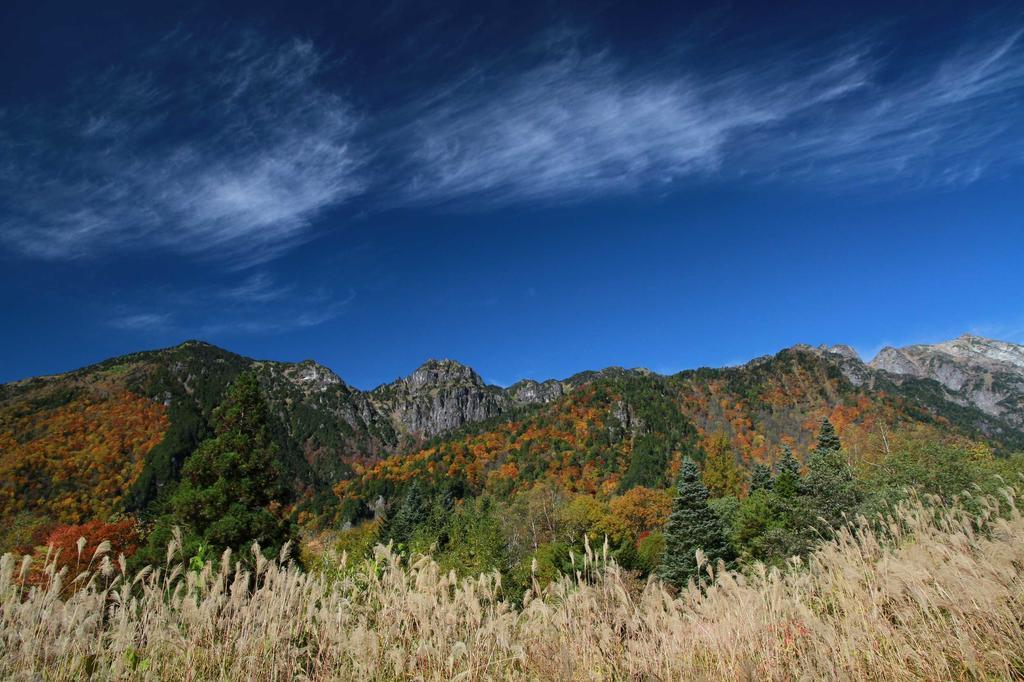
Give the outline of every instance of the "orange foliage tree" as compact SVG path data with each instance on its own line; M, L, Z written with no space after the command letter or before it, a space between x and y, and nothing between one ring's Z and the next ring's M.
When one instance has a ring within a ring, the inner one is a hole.
M667 521L672 509L672 496L665 490L636 486L622 495L611 500L609 505L612 524L620 537L630 539L635 542L644 534L662 527Z
M102 556L97 551L104 542L110 543L105 554L115 561L121 554L128 558L137 551L141 542L141 534L137 523L132 517L113 522L92 520L82 524L62 525L53 529L46 538L46 545L34 549L35 560L26 581L33 584L42 584L49 578L42 570L47 558L53 564L58 572L67 568L66 589L73 591L81 586L73 581L80 572L96 568Z

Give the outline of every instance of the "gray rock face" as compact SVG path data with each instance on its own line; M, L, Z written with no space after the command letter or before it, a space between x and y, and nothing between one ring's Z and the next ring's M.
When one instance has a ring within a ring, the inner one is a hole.
M251 366L257 370L279 415L285 423L291 425L295 414L305 428L291 427L292 435L303 442L320 443L319 430L332 430L329 421L348 425L341 445L354 451L377 453L387 452L399 446L403 435L426 439L457 429L468 424L496 417L517 406L551 402L560 398L572 387L555 380L541 382L524 380L507 389L489 385L472 369L454 360L429 360L408 376L366 392L350 387L331 370L310 360L297 363L253 361Z
M296 364L284 367L282 371L283 376L294 385L308 391L322 392L333 386L343 385L342 380L331 370L311 360L307 360Z
M560 398L566 394L567 390L561 381L549 380L541 383L530 379L518 382L506 389L506 393L511 396L512 400L518 404L526 404L549 403Z
M460 385L474 387L484 387L485 385L481 377L471 368L452 360L439 360L430 359L418 368L412 374L401 381L412 392L428 390L441 386L447 386Z
M501 414L506 404L505 397L481 390L463 386L449 386L410 394L406 399L394 402L394 413L396 417L408 431L427 436L431 436L458 428L468 423L481 421Z
M861 361L859 354L850 346L843 344L839 344L835 345L822 347L825 351L853 360Z
M1001 418L1018 427L1024 426L1024 346L967 334L959 338L933 345L921 344L898 349L889 347L882 350L868 365L873 369L899 376L911 376L935 380L946 389L948 399L961 405L973 405L987 414Z
M500 388L486 385L480 376L470 368L453 360L428 360L409 376L374 390L371 395L381 411L388 415L406 432L428 437L458 428L468 423L480 421L500 415L512 405L512 401Z
M920 368L906 353L899 349L887 346L880 351L870 363L870 366L874 369L883 370L895 374L907 374L917 376L923 376L925 375Z

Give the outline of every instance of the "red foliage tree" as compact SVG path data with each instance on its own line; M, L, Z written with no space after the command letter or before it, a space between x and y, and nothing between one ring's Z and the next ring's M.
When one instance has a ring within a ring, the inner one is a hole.
M133 519L125 519L109 523L94 519L83 524L59 526L51 532L47 539L47 545L53 553L59 551L58 568L65 566L73 568L77 565L83 567L89 563L100 544L105 541L109 542L111 547L110 552L111 557L117 557L120 553L128 557L137 551L141 540L137 522ZM80 538L86 539L80 554L78 546Z

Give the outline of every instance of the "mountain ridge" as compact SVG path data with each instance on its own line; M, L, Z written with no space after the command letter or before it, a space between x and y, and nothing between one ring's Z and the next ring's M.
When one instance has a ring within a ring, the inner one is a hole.
M945 343L892 350L909 363L865 362L849 346L795 346L733 367L692 369L666 376L641 368L610 367L542 381L523 379L507 387L487 384L473 368L451 359L429 359L406 376L366 391L351 386L332 370L312 360L289 362L255 360L195 339L167 348L126 354L68 372L0 384L0 471L11 482L0 484L0 518L25 509L47 510L73 521L109 508L89 497L98 488L127 510L147 510L176 480L182 463L210 432L212 413L228 385L244 370L256 373L271 411L285 473L297 499L317 507L352 498L361 510L361 495L393 490L381 465L405 470L408 457L456 471L467 461L482 469L466 480L484 487L496 468L526 481L553 467L566 486L605 487L664 480L664 471L683 449L698 457L716 433L725 435L738 460L747 466L774 458L782 444L806 449L816 424L825 416L866 433L875 424L909 421L973 439L984 439L1005 451L1024 447L1024 368L1015 362L1024 346L977 337L961 337ZM113 481L74 493L68 475ZM81 441L90 429L105 434L105 442Z
M239 355L203 340L191 339L174 346L134 352L64 372L27 378L0 384L0 400L23 387L71 379L111 366L117 366L174 353L199 350L220 356L217 362L233 362L286 382L307 394L312 390L319 393L334 389L351 396L359 396L388 417L395 427L429 438L473 422L485 420L517 407L546 403L560 398L586 382L616 376L642 376L673 377L706 370L749 369L769 361L779 353L759 356L737 366L687 369L673 374L659 374L648 369L611 366L597 370L585 370L561 379L524 378L506 387L486 383L474 368L451 358L429 358L407 375L369 390L357 389L328 367L312 359L295 362L255 359ZM961 406L973 406L993 417L1006 417L1017 427L1024 428L1024 345L967 334L937 344L914 344L898 348L886 346L866 363L850 345L798 344L778 351L808 352L832 361L855 386L892 382L902 384L911 379L933 380L941 386L944 399Z

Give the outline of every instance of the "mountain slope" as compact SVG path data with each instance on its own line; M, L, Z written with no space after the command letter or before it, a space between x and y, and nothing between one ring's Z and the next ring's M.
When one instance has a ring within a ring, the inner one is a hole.
M229 384L244 370L256 372L270 407L285 473L296 502L314 512L342 503L342 516L366 514L369 501L392 495L412 478L424 478L467 494L488 490L503 494L541 480L552 480L565 490L608 493L634 485L661 486L684 454L701 458L708 439L724 434L741 465L773 460L784 443L804 453L822 417L829 416L854 452L901 423L921 424L942 433L989 441L1004 453L1024 446L1024 347L968 336L943 344L885 350L867 364L849 347L794 347L738 367L692 370L669 376L619 368L585 372L564 380L522 381L506 389L487 385L474 370L450 360L429 360L406 378L362 392L312 360L290 363L250 359L195 340L164 350L134 353L64 374L0 385L0 519L27 512L70 523L124 509L144 512L174 483L184 460L209 433L211 415Z
M913 424L939 435L986 438L1004 452L1024 445L1023 434L976 408L950 402L932 390L933 381L915 378L898 384L863 364L850 349L818 349L800 346L732 368L691 370L667 377L639 370L594 372L567 382L562 397L524 411L472 425L433 441L411 453L399 453L368 467L357 467L356 476L335 486L346 517L368 514L370 505L391 499L414 478L433 488L450 488L457 496L490 492L505 496L544 480L569 493L610 494L637 485L664 488L684 455L700 460L713 439L725 436L739 465L774 462L785 444L801 455L809 450L823 418L830 418L854 456L864 455L891 431Z
M294 363L253 360L196 340L172 348L129 354L64 374L29 379L0 386L0 518L28 511L71 523L122 507L139 512L149 507L176 478L184 460L210 432L211 415L230 383L244 370L257 373L275 420L274 427L288 481L299 500L330 494L331 484L352 475L351 463L372 461L444 431L531 402L530 395L513 396L496 387L486 386L473 371L452 361L428 362L408 378L367 393L349 386L330 370L310 360Z

